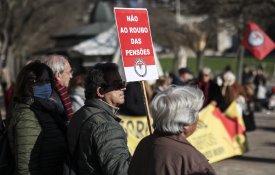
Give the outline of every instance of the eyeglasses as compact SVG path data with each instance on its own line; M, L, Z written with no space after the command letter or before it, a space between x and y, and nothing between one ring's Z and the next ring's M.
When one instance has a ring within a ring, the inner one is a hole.
M110 91L114 90L118 90L126 88L126 82L121 80L115 80L110 84L104 84L100 86L105 90L109 90Z

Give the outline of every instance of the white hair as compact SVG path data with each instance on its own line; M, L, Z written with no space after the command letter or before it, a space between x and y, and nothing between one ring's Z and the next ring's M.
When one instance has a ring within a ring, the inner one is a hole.
M210 75L211 73L211 69L207 67L205 67L202 69L202 73L205 74Z
M153 120L153 125L156 130L163 133L170 133L175 134L183 132L184 126L188 126L193 124L198 118L198 114L203 104L204 98L203 92L199 88L195 87L187 86L170 87L166 90L158 94L153 100L151 104L151 109Z
M232 86L236 80L236 76L230 71L228 71L224 73L223 77L224 81L224 85L227 86Z
M54 75L56 75L56 73L61 73L62 75L63 71L64 73L65 65L68 61L66 57L65 56L53 54L54 55L49 55L41 57L40 61L45 64L49 66L52 70Z

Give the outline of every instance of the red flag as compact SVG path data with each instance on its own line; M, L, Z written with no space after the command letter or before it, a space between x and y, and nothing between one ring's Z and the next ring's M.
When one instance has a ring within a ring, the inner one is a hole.
M274 43L269 37L258 25L251 21L249 21L247 29L245 31L241 44L253 54L257 59L262 60L274 49L275 45Z

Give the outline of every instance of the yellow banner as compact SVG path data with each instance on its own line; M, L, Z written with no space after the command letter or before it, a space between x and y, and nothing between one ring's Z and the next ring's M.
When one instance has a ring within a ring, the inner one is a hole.
M196 147L200 152L206 156L210 163L216 162L233 156L243 154L246 150L246 139L244 135L245 129L242 118L241 114L237 108L237 105L234 101L227 110L225 115L221 113L219 109L214 107L215 106L210 105L203 109L200 113L200 119L198 124L197 129L188 139L194 147ZM145 116L138 117L124 116L119 116L122 120L121 124L127 134L129 151L132 155L136 147L141 139L150 134L147 123L147 120Z
M229 134L233 140L232 143L234 145L235 149L235 151L237 155L242 154L247 151L247 142L245 134L245 130L246 130L242 115L241 109L238 105L236 101L234 101L227 109L225 113L226 117L228 117L228 121L223 123L225 124L224 125L227 129ZM233 125L231 124L234 123ZM232 127L227 127L230 126Z
M230 119L221 113L218 109L211 105L209 105L200 112L200 118L197 129L188 139L191 143L194 146L202 153L206 156L210 163L216 162L236 155L240 155L244 153L245 149L243 144L238 144L236 141L238 136L245 140L244 135L238 135L235 129L238 127L238 122L231 121ZM231 129L231 136L229 133L229 129ZM243 119L238 119L241 120Z
M146 136L150 134L147 122L147 120L146 116L135 117L129 116L123 116L121 115L118 117L122 119L122 121L120 122L125 131L127 135L128 143L128 147L131 154L133 155L134 152L140 140ZM151 122L152 124L152 119Z

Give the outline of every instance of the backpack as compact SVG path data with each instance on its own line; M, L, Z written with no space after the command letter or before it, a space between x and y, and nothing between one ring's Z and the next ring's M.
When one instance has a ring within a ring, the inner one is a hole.
M8 128L5 128L5 129L0 137L0 169L1 175L9 175L13 174L14 166L15 168L15 163L9 142L8 135Z

